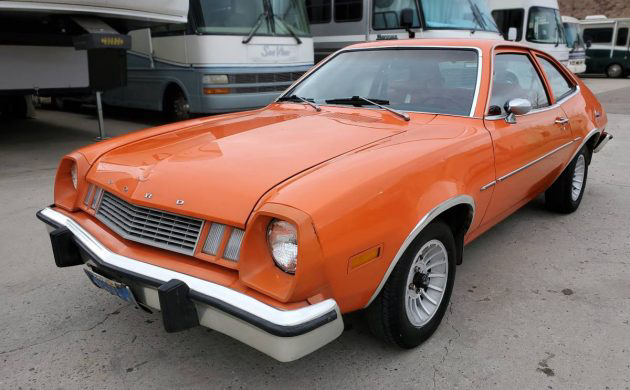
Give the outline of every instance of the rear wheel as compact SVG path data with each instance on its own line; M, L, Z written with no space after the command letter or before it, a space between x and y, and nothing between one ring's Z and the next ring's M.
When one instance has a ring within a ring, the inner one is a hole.
M172 87L167 90L164 100L163 109L165 114L169 119L178 121L185 120L190 118L190 106L185 95L182 90L178 87Z
M552 211L563 213L570 213L575 211L580 205L585 189L588 173L588 165L590 153L585 145L580 151L557 180L545 193L545 201L548 209Z
M443 221L437 221L428 225L397 264L380 293L367 310L371 331L379 338L404 348L412 348L419 345L433 334L442 320L449 302L455 277L456 258L456 245L450 228Z
M622 66L618 64L612 64L607 68L606 73L608 77L613 78L619 78L623 76L624 70Z

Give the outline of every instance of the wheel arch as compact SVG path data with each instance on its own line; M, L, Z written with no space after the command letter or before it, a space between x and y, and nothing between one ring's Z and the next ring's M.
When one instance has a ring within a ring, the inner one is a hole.
M474 217L475 211L475 203L473 197L466 195L459 195L443 201L422 217L403 242L382 278L378 286L365 306L368 307L378 295L399 261L405 254L411 245L428 224L436 220L442 220L453 230L453 234L455 238L458 252L457 264L461 264L463 248L464 236L470 227Z
M164 110L164 104L169 93L170 93L174 90L179 89L184 95L189 103L190 105L191 100L187 89L178 79L172 79L167 81L164 85L162 89L162 93L161 94L162 98L160 102L160 106L159 110L162 111Z

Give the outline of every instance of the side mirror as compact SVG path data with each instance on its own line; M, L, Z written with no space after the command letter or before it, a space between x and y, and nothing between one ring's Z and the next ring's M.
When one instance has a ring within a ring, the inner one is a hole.
M516 41L518 32L516 27L510 27L508 30L508 35L507 40L510 41Z
M586 43L586 48L590 48L592 45L592 41L590 40L589 39Z
M415 32L411 30L412 25L413 27L414 11L410 8L406 8L401 10L400 17L400 26L405 29L408 33L409 34L409 38L415 38Z
M516 98L511 100L506 103L504 108L508 115L505 119L507 123L512 124L516 124L516 115L524 115L528 113L532 110L532 105L530 101L526 99L520 98Z

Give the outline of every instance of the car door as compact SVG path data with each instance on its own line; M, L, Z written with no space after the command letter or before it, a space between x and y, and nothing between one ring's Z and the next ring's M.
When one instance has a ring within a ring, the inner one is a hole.
M569 146L572 139L569 123L561 107L554 104L552 95L547 89L542 71L528 50L511 48L496 52L493 64L493 79L485 124L492 138L494 148L496 181L487 185L484 190L494 187L492 200L483 222L493 223L505 217L551 185L562 169L564 161L559 152ZM531 101L532 109L528 114L516 116L516 123L507 123L505 107L508 101L516 98L523 98Z

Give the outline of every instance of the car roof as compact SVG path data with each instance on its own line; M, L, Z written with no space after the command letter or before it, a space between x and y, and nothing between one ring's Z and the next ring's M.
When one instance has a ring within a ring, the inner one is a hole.
M424 38L420 39L390 40L384 40L355 44L347 47L344 49L370 48L389 47L450 47L466 47L477 48L487 53L497 46L521 48L531 49L532 48L519 43L498 39L485 39L455 38L427 39Z

